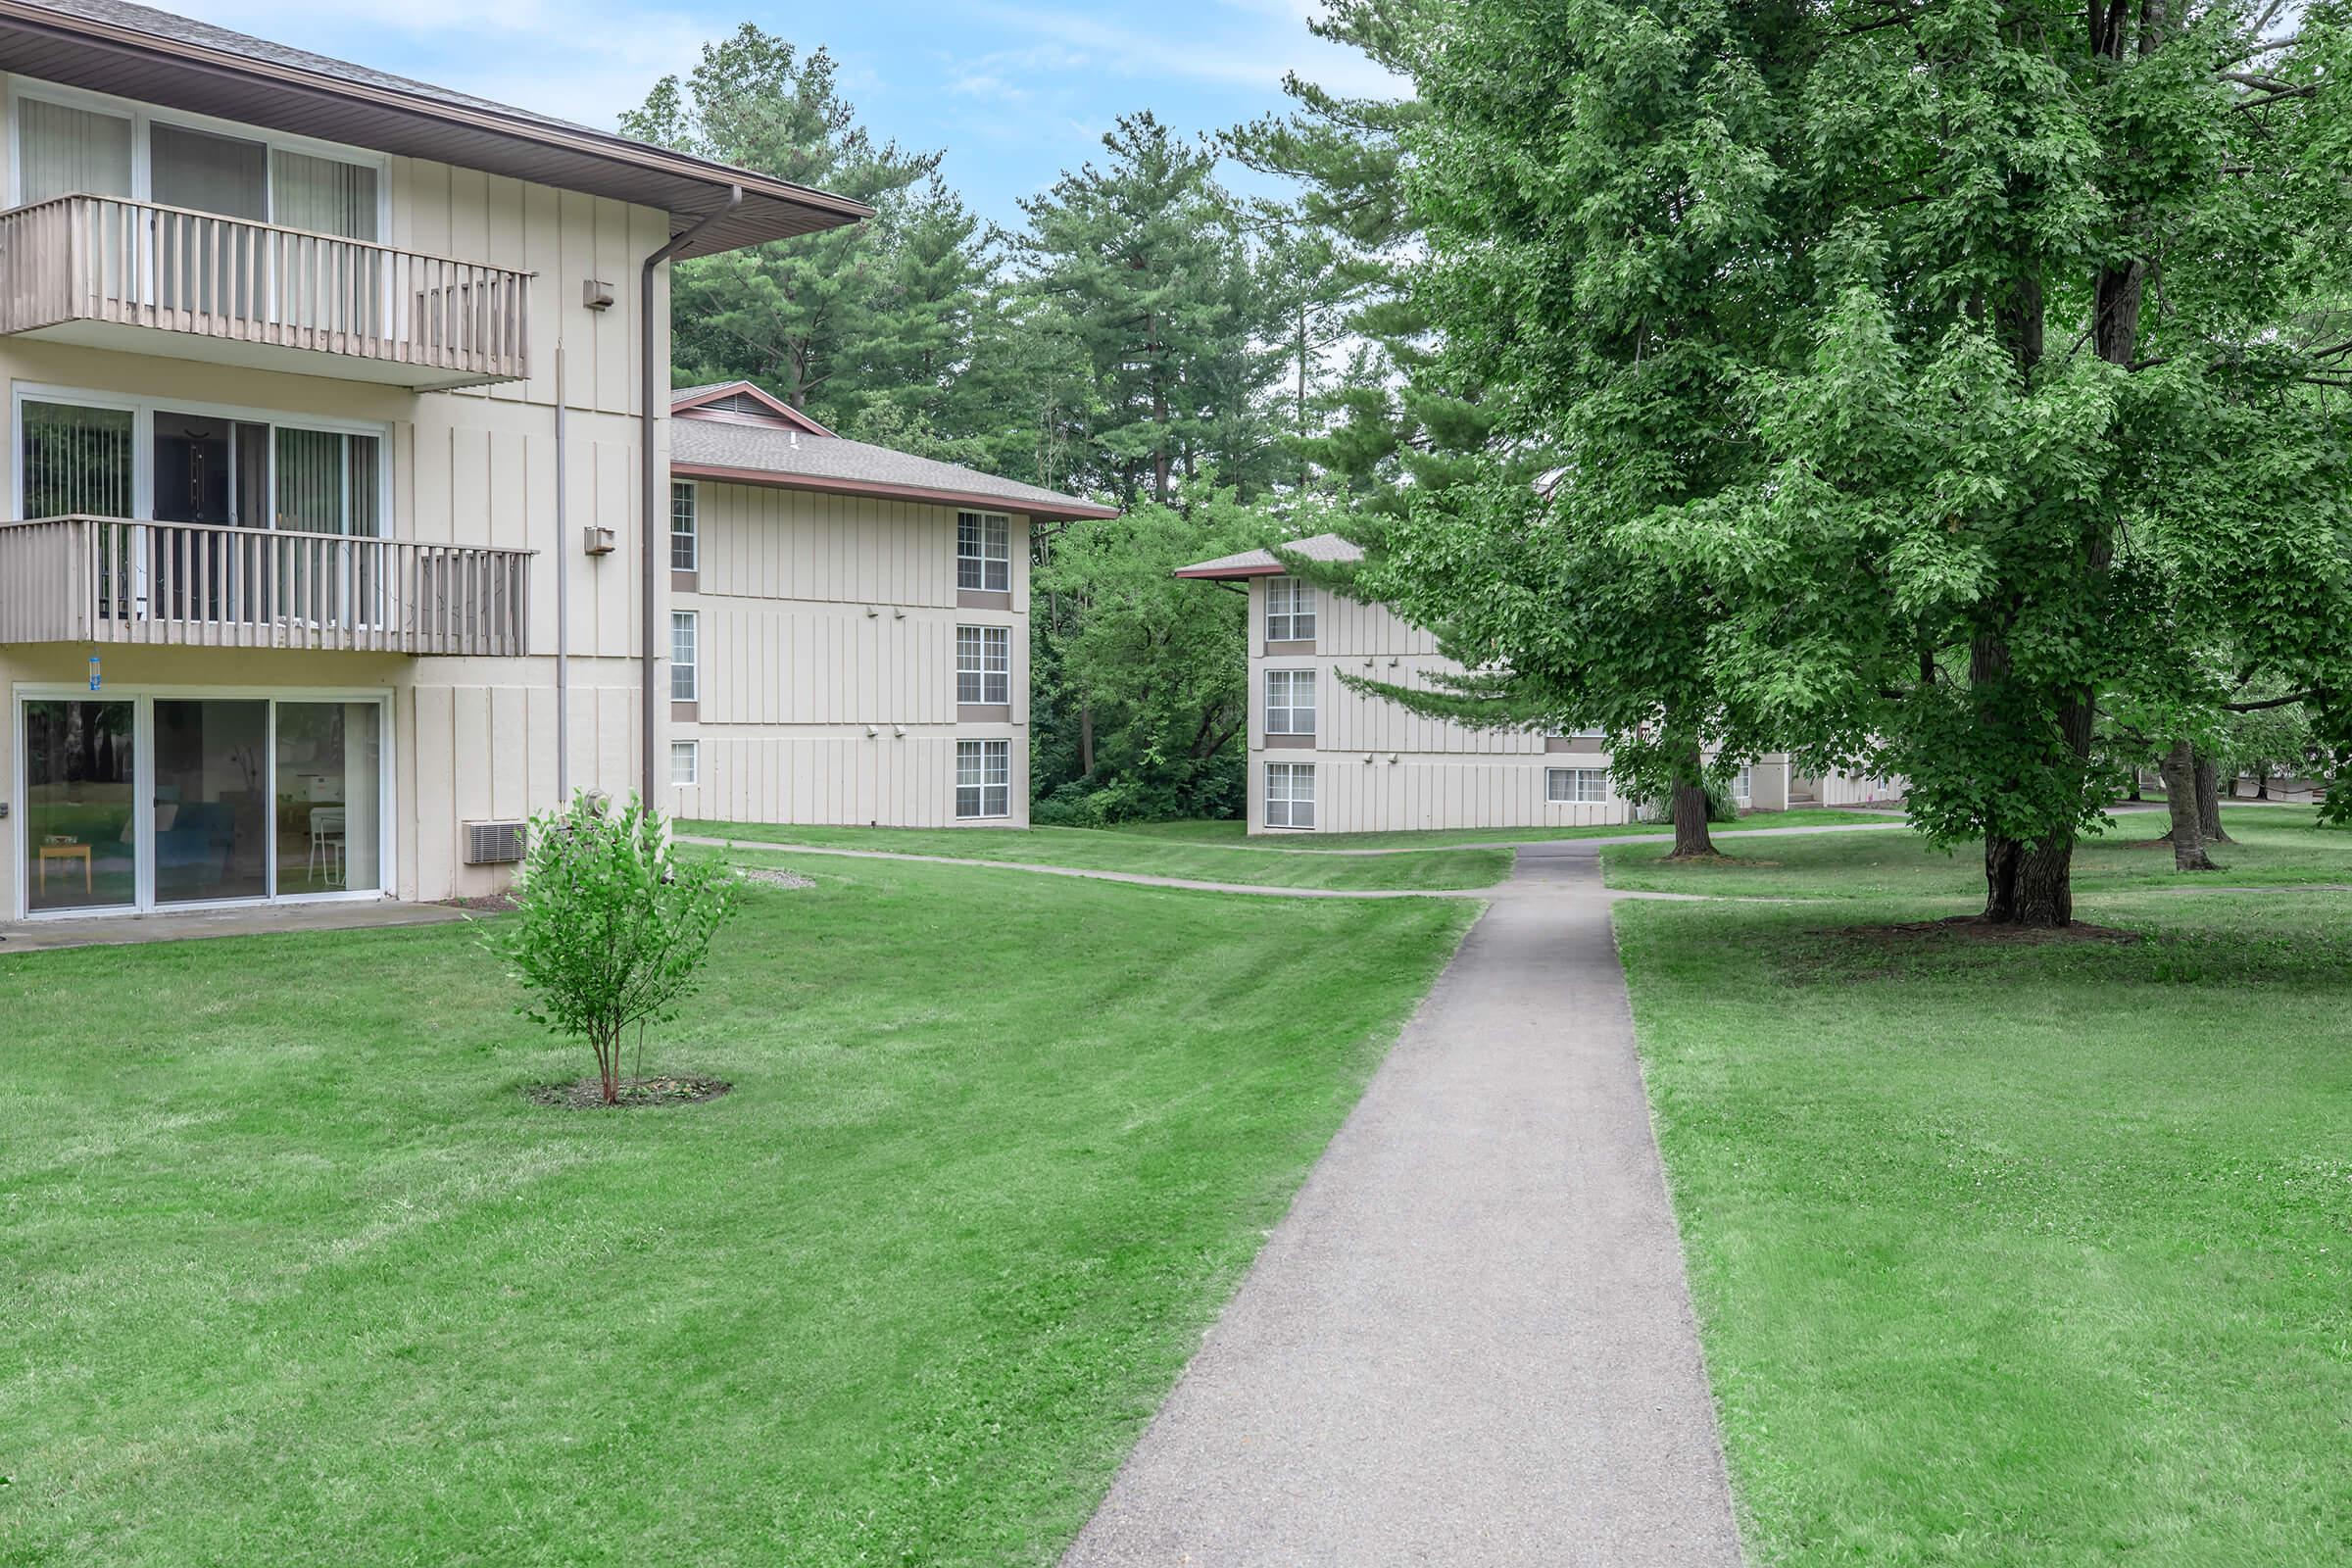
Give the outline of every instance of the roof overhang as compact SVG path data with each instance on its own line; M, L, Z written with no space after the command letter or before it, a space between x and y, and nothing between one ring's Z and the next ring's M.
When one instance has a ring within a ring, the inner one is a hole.
M0 0L0 70L181 110L399 155L435 161L657 208L668 214L673 236L725 206L731 186L743 188L742 204L708 229L681 256L701 256L848 224L872 216L872 209L856 201L590 128L571 126L485 104L447 101L384 82L351 80L292 62L262 59L196 41L156 35L127 25L15 0Z
M1205 564L1176 569L1173 575L1179 578L1206 580L1233 580L1288 574L1291 569L1278 563L1232 566Z
M903 501L1020 514L1044 520L1107 520L1121 515L1118 509L1065 498L1047 501L988 494L983 492L895 484L831 476L819 476L672 461L671 477Z

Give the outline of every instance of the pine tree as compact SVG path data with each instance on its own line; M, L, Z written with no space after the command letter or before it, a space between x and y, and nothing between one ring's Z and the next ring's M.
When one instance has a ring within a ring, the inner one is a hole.
M1252 460L1268 440L1260 398L1280 364L1262 345L1267 318L1232 202L1213 179L1213 155L1184 142L1147 113L1122 118L1102 141L1106 160L1065 174L1045 194L1021 203L1030 226L1014 243L1034 301L1051 309L1025 318L1069 337L1096 381L1085 440L1098 474L1123 498L1170 502L1178 480L1209 466Z

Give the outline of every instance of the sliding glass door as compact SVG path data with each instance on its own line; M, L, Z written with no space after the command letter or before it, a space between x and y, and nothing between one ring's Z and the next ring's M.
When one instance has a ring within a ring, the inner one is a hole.
M41 700L24 703L21 714L25 785L24 860L27 911L128 908L137 903L135 705L126 701Z
M18 707L25 795L21 842L25 909L33 914L156 909L211 904L379 894L385 890L387 807L387 714L380 697L301 700L159 692L92 700L65 696L25 698Z

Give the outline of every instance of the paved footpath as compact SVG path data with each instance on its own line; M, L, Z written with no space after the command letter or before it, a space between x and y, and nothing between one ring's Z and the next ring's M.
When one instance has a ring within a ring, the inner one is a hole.
M1518 866L1423 1004L1064 1560L1065 1568L1232 1568L1538 1565L1550 1568L1712 1568L1740 1562L1733 1512L1679 1250L1633 1044L1624 985L1591 840L1521 849Z

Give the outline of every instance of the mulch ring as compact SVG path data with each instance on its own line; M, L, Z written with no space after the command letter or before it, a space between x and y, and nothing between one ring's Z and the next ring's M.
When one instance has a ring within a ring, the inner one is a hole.
M1999 946L2035 946L2071 944L2135 945L2145 940L2144 934L2078 921L2062 928L2030 927L1987 922L1980 916L1968 915L1938 919L1818 930L1815 935L1889 949L1914 948L1930 943L1959 943Z
M564 1083L534 1085L525 1090L525 1097L536 1103L561 1108L589 1109L623 1109L698 1103L725 1095L733 1088L730 1082L707 1075L676 1074L622 1080L617 1105L607 1106L599 1079L592 1077Z
M519 907L518 902L510 894L504 892L491 895L464 896L442 901L445 906L473 913L501 913L512 912Z
M786 889L803 890L813 888L817 885L812 878L790 870L768 867L742 867L739 872L746 880Z

